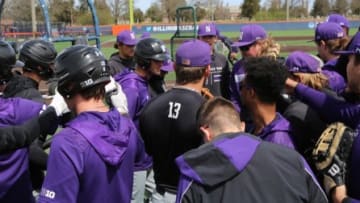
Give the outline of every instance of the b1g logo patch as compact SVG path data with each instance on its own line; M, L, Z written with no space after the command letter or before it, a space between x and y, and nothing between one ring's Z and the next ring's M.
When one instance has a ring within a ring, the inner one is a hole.
M50 199L54 199L56 195L56 193L54 191L46 189L47 188L42 188L41 193L41 195L46 197Z

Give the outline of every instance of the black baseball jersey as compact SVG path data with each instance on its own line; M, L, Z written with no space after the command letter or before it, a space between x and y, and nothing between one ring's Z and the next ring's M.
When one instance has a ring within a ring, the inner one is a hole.
M210 67L210 74L207 78L204 86L209 89L211 93L215 96L222 96L228 99L229 97L229 87L230 75L230 71L226 57L223 55L218 53L214 53L212 56L212 61Z
M154 177L157 186L176 190L179 178L179 171L175 163L175 158L189 150L198 147L202 142L202 137L196 123L196 114L200 106L204 102L204 98L197 92L186 88L179 87L175 87L170 90L160 95L149 102L144 108L140 116L139 129L140 127L140 133L144 140L145 146L147 153L153 157L153 163Z

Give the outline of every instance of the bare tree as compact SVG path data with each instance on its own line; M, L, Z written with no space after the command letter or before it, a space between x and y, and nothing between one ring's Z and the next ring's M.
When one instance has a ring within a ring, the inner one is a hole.
M9 18L7 19L12 19L15 21L31 21L31 17L30 2L29 0L16 0L11 1L6 1L4 7L4 9L2 17L4 19Z
M165 13L165 15L169 22L173 22L175 20L176 10L179 7L187 5L186 2L186 0L160 0L160 3L162 8Z

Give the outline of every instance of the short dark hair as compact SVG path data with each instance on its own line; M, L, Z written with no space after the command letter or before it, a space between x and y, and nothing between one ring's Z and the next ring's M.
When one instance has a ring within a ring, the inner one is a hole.
M200 127L206 125L220 132L228 126L235 126L240 128L241 124L240 117L233 104L229 101L221 97L215 97L208 100L202 104L197 113L197 125Z
M100 100L105 99L105 85L108 84L104 82L87 88L85 89L80 90L76 92L71 95L72 96L75 94L79 94L86 100L92 99L93 98L96 100ZM64 86L71 89L70 87L75 85L75 83L70 82ZM61 96L66 97L66 95L63 95Z
M255 92L260 101L266 103L276 103L280 96L284 88L286 78L288 77L288 72L285 67L285 66L274 60L267 57L259 57L255 58L248 58L244 63L245 73L245 81L247 86L252 88Z
M190 83L194 83L199 81L203 76L205 72L206 68L207 67L185 67L180 65L176 65L175 67L176 81L177 84L182 85Z

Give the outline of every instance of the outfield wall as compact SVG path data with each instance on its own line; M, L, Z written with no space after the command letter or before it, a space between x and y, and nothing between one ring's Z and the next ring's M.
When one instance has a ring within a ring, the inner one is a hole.
M299 30L314 29L318 22L312 21L306 22L271 22L263 23L253 22L260 25L264 27L267 31L276 30ZM150 32L151 33L175 33L177 26L175 25L137 25L133 27L133 31L136 33ZM238 32L243 24L216 24L218 29L222 32ZM357 29L360 25L360 20L354 20L350 21L350 25L351 29ZM181 28L182 31L193 31L193 25L182 25Z

